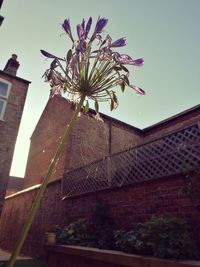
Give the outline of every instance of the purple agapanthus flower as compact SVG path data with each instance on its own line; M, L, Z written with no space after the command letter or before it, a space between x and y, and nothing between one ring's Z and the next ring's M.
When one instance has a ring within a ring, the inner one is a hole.
M102 18L99 17L96 24L95 28L95 32L93 33L98 34L96 33L101 33L103 29L106 25L108 21L108 19Z
M80 41L85 41L87 39L89 31L90 31L91 26L92 22L92 18L91 17L87 20L89 21L87 23L85 27L85 20L83 19L82 23L77 25L77 34Z
M88 34L90 30L92 22L92 18L91 16L88 20L85 30L85 40L88 36Z
M65 19L62 25L63 28L72 41L73 43L74 41L74 40L72 36L70 24L70 20L69 19Z
M143 58L140 58L135 60L134 59L133 64L134 66L138 66L138 67L142 66L144 61Z
M93 19L90 16L87 22L83 19L81 23L77 25L77 33L78 37L75 41L72 35L69 19L65 19L62 26L66 33L72 41L72 47L68 52L66 58L63 59L56 56L43 50L40 51L45 57L53 59L49 69L44 74L46 80L50 82L52 89L52 95L55 89L55 95L62 91L68 92L70 99L80 97L84 91L84 96L95 101L95 106L98 107L98 101L110 101L111 109L116 108L118 104L117 98L112 88L118 86L120 86L123 93L126 86L131 88L139 94L144 95L145 91L139 87L130 84L129 80L130 72L126 65L130 65L139 67L143 65L143 58L133 59L131 56L117 52L115 50L126 45L127 40L124 36L113 41L110 35L104 36L103 31L108 21L106 18L100 17L97 20L93 33L89 36ZM93 43L96 39L95 50L92 50Z
M96 24L94 32L90 40L91 43L95 38L97 35L101 33L103 29L106 25L108 21L108 19L102 18L99 17Z
M63 59L56 56L44 50L40 50L43 56L44 55L46 57L60 60L64 60Z
M145 95L145 91L143 89L133 85L129 85L129 87L136 91L136 93L140 94L141 95Z
M124 37L121 38L111 43L110 46L111 48L118 47L122 47L126 45L127 43L127 39Z
M77 33L79 40L82 40L84 37L84 29L82 25L78 24L77 27Z

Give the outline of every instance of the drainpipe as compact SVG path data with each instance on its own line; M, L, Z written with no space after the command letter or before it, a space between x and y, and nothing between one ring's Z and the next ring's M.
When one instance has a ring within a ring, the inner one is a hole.
M109 157L112 153L112 121L110 121L109 124L109 140L108 144L109 142L109 147L108 151Z
M112 152L112 122L110 119L109 125L109 129L108 150L107 164L107 168L108 182L108 183L111 188L112 182L112 174L111 159L110 159Z

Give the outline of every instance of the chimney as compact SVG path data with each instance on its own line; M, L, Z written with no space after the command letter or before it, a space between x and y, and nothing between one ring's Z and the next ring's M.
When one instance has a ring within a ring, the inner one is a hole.
M17 56L16 54L12 54L12 56L8 61L4 69L4 72L8 73L12 75L16 76L17 72L18 69L20 64L19 63L17 60Z

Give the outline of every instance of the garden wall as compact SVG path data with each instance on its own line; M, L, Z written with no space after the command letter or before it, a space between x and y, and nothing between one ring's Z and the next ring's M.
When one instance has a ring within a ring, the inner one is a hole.
M82 247L76 246L64 246L60 245L54 246L46 246L47 253L46 260L48 264L48 267L59 267L64 265L66 267L78 266L81 267L148 267L187 267L200 266L200 262L194 261L182 261L184 262L176 261L172 261L149 257L140 256L131 254L127 254L122 252L116 251L112 251L93 248Z
M133 222L144 221L154 215L172 215L184 218L191 223L196 236L200 233L199 225L200 217L200 202L199 197L194 198L192 195L186 195L182 192L186 185L184 180L184 176L175 176L136 184L131 186L107 190L96 193L92 193L72 198L61 199L61 180L51 182L48 186L40 208L29 233L23 249L23 253L35 256L43 255L43 245L45 241L45 232L53 225L58 224L62 227L77 218L89 217L96 201L100 200L107 205L110 209L111 214L116 224L116 228L129 228ZM8 250L12 249L29 210L38 188L36 187L6 198L1 220L0 225L0 247Z

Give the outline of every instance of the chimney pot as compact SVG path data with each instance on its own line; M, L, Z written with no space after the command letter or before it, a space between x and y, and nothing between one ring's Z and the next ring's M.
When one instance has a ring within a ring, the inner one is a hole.
M12 54L12 56L8 61L4 69L5 72L10 74L16 76L17 72L18 69L20 64L19 63L17 60L17 56L16 54Z

